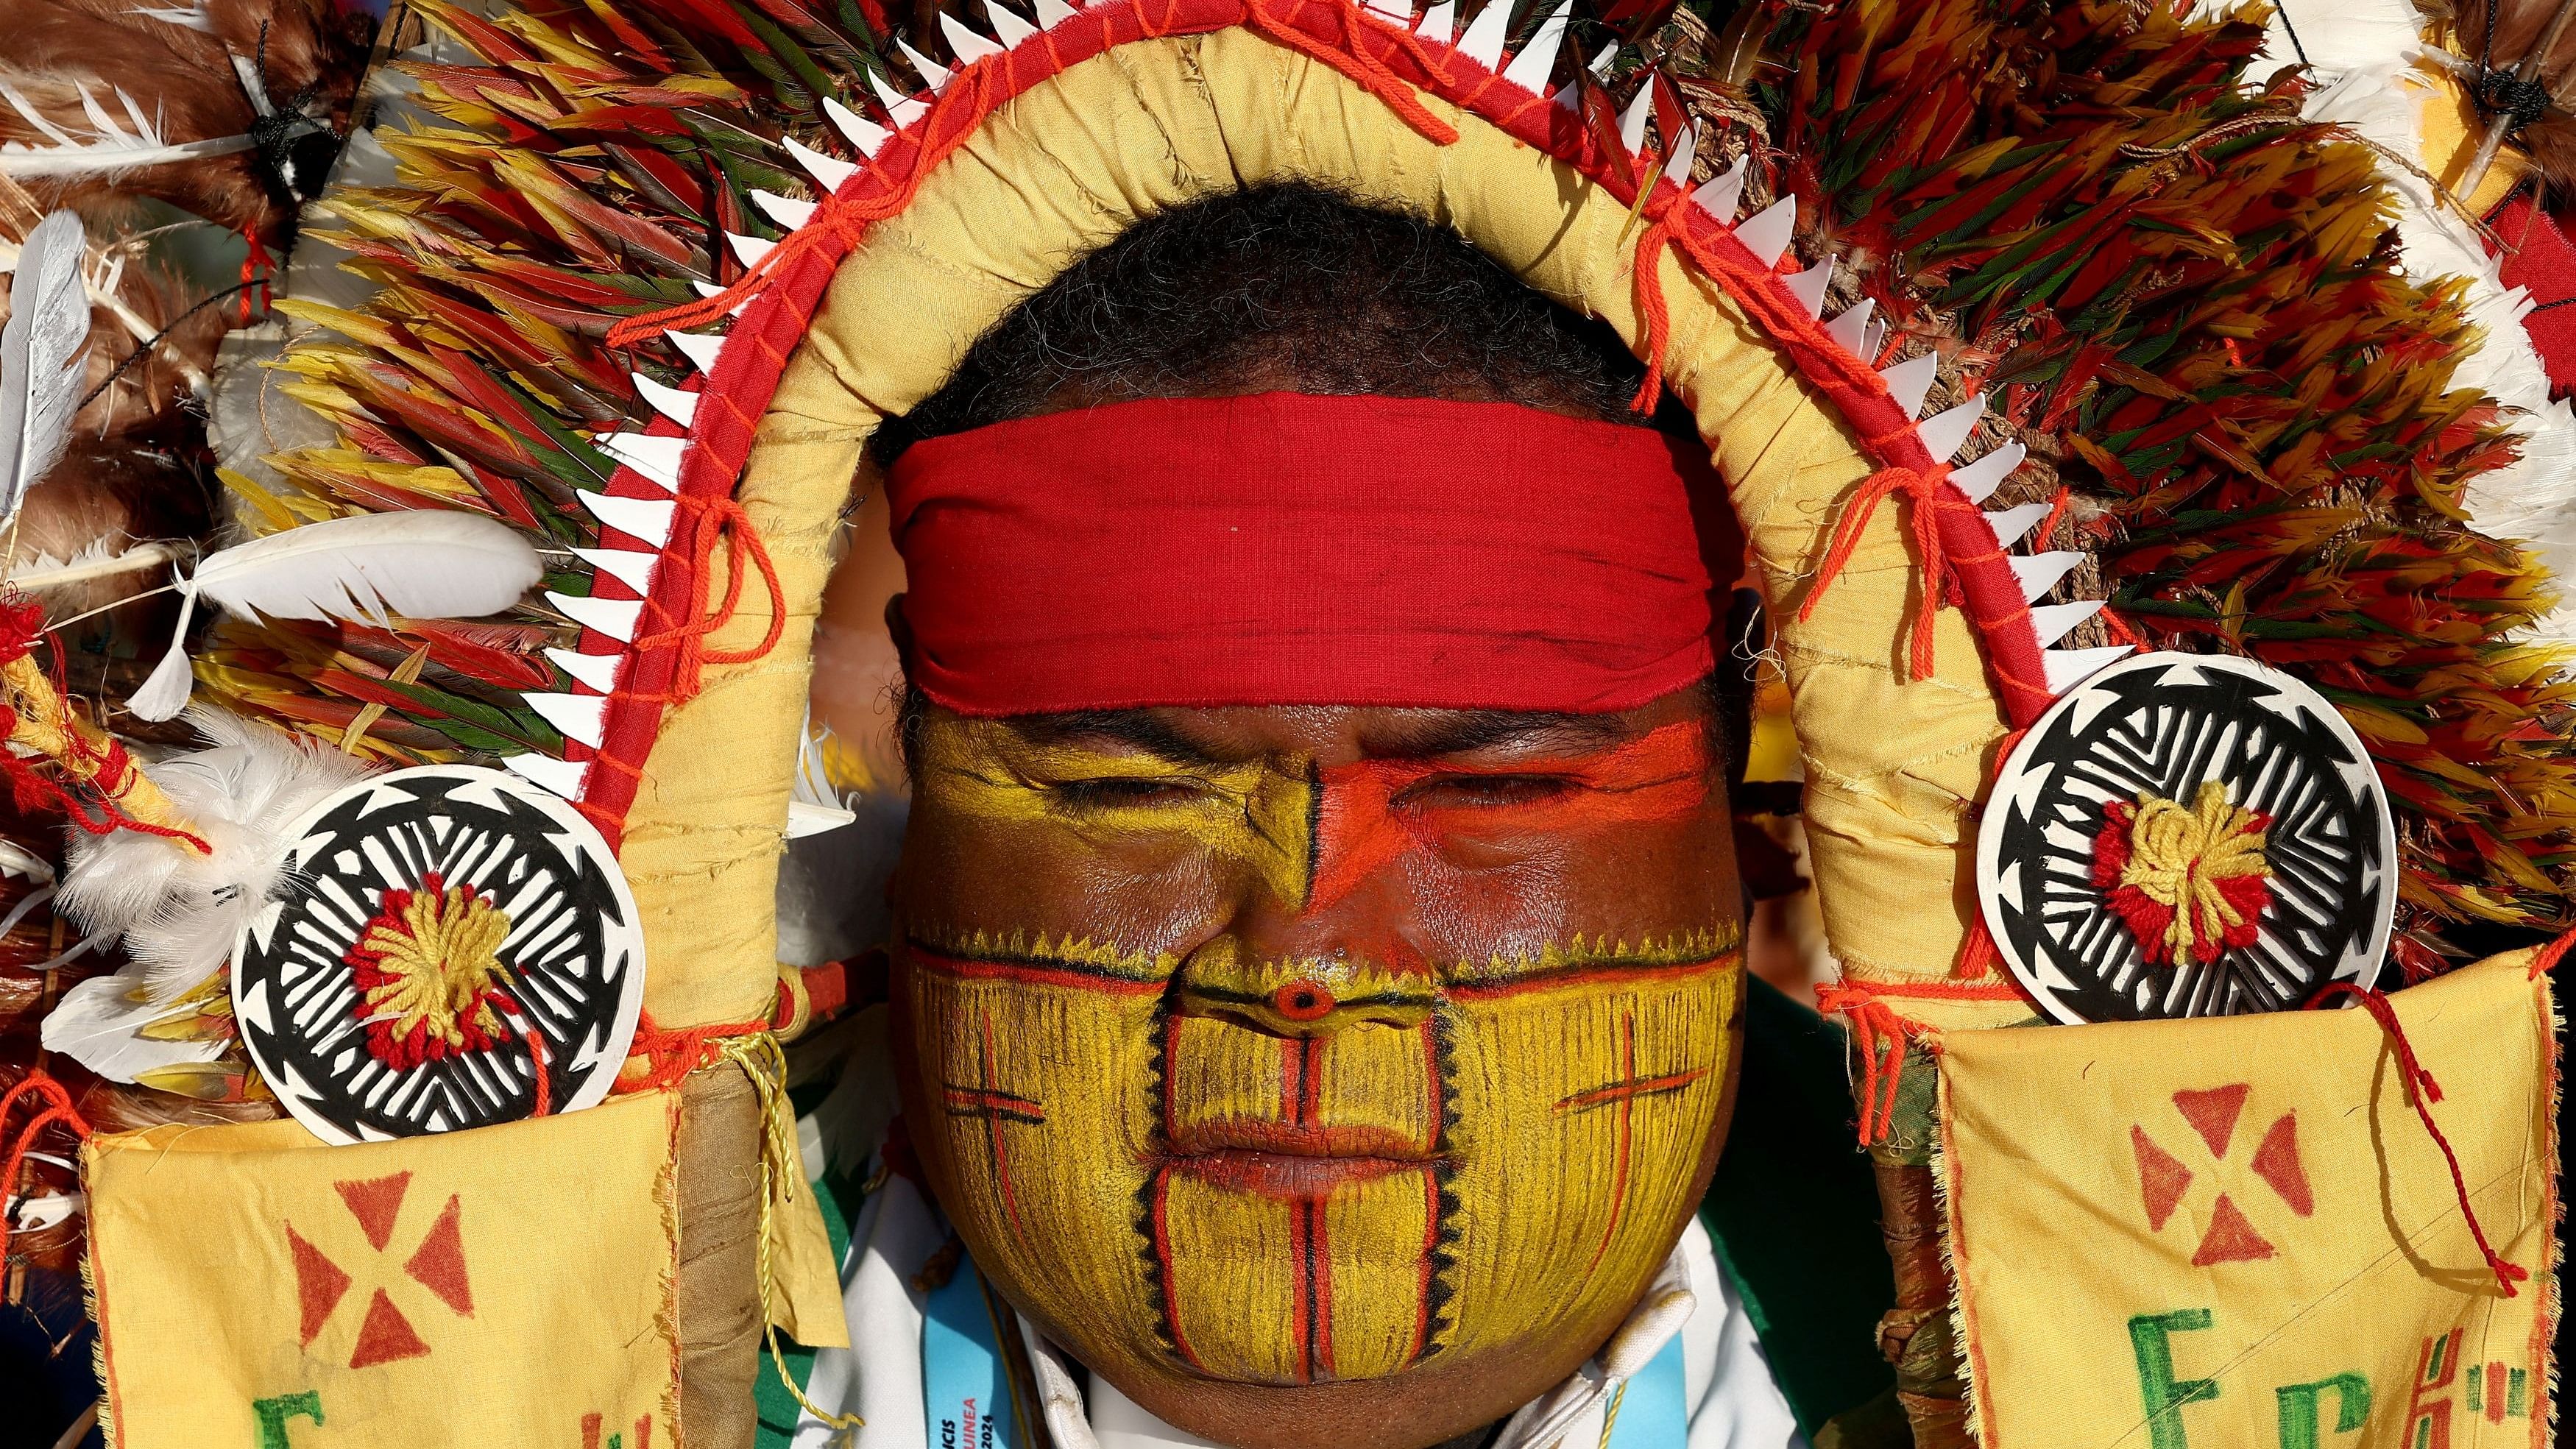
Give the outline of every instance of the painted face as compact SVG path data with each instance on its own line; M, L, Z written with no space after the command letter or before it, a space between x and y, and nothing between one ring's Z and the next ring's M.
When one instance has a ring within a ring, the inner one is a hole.
M1625 715L1570 717L1388 709L1168 709L990 722L932 709L920 738L912 819L895 885L905 1115L924 1170L980 1266L1052 1338L1164 1418L1231 1440L1195 1401L1320 1397L1345 1407L1429 1384L1442 1407L1407 1419L1415 1443L1472 1428L1539 1394L1596 1348L1656 1273L1702 1189L1724 1132L1741 990L1739 907L1724 794L1701 691L1687 690Z

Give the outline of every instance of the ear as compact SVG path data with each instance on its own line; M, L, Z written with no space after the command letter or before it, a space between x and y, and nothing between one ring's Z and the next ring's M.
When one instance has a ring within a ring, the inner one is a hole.
M914 641L904 611L905 593L897 592L889 597L885 606L884 619L904 673L909 678L914 672Z

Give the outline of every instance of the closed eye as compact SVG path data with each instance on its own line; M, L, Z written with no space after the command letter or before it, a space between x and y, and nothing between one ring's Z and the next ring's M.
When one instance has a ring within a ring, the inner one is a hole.
M1102 810L1123 807L1175 804L1197 799L1204 791L1195 781L1165 777L1112 777L1057 781L1044 787L1058 803L1075 810Z
M1556 800L1580 787L1578 782L1563 775L1460 774L1434 776L1398 790L1389 803L1397 808L1434 809L1510 807Z

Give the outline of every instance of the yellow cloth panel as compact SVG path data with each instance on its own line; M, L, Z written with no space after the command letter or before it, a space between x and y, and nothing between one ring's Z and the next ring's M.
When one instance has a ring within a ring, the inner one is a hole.
M1540 153L1434 100L1462 137L1445 149L1423 139L1337 73L1243 31L1132 44L1083 64L1002 108L899 218L879 226L842 269L767 413L741 490L788 582L792 620L785 644L764 666L709 672L716 685L665 723L623 857L645 907L655 969L651 1007L665 1025L754 1013L771 992L771 895L810 624L826 569L826 544L876 422L914 406L946 378L977 334L1073 259L1163 206L1251 182L1312 176L1441 217L1541 290L1635 337L1628 210ZM1838 418L1815 402L1724 299L1668 256L1663 263L1675 330L1670 377L1692 404L1732 489L1779 622L1806 764L1808 828L1830 941L1855 975L1935 977L1948 971L1963 933L1973 837L1968 814L2002 725L1964 616L1941 613L1937 679L1903 683L1904 627L1918 578L1895 506L1883 507L1813 623L1792 618L1843 499L1868 470ZM1966 1007L1950 1021L2025 1015L2018 1008ZM745 619L726 643L757 632Z
M2458 1155L2479 1221L2500 1255L2533 1275L2505 1298L2470 1235L2442 1154L2408 1104L2388 1037L2362 1009L2151 1023L1952 1033L1941 1050L1941 1169L1976 1420L1984 1449L2430 1449L2544 1445L2548 1420L2548 1299L2554 1254L2554 1053L2548 981L2527 979L2528 951L2483 962L2390 997L2409 1040L2446 1095L2431 1111Z
M168 1127L95 1139L83 1153L93 1215L90 1267L100 1324L110 1443L124 1449L333 1449L337 1446L565 1449L582 1444L591 1414L630 1449L674 1444L678 1354L672 1291L678 1232L672 1174L678 1094L649 1092L558 1117L374 1144L324 1146L293 1121L222 1127Z

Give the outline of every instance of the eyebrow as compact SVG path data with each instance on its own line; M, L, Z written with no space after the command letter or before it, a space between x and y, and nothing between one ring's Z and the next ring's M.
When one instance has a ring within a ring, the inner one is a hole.
M1628 732L1618 716L1483 710L1456 712L1444 711L1400 719L1390 728L1370 731L1365 745L1371 756L1439 757L1510 745L1544 744L1570 748L1592 747L1615 741Z
M1037 744L1107 743L1132 748L1171 764L1186 766L1222 765L1226 762L1149 712L1133 710L1094 710L1019 717L1009 722L1025 739Z

